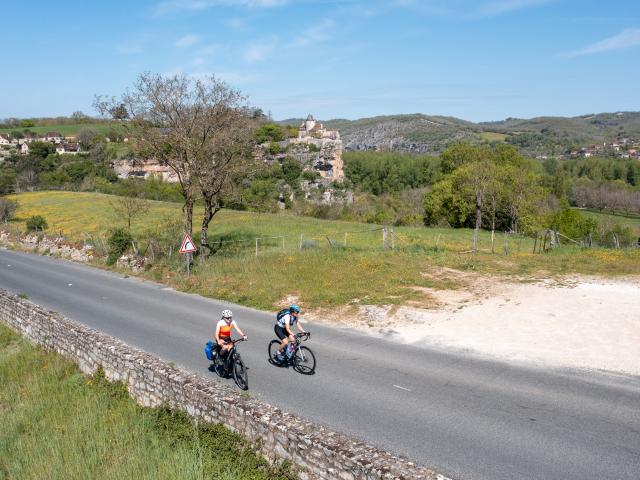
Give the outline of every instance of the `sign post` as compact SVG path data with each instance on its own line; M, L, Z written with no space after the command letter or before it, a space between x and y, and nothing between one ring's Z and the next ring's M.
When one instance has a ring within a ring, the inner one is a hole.
M193 241L191 237L188 233L185 233L179 253L183 253L186 254L186 270L188 277L190 274L190 266L191 254L197 250Z

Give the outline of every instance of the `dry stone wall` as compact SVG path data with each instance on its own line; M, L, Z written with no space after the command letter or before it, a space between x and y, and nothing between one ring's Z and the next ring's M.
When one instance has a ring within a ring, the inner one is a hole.
M90 374L102 367L108 379L125 382L131 395L143 406L156 406L164 404L187 411L194 419L223 424L261 446L262 453L273 461L289 459L299 468L299 477L303 480L319 479L364 480L401 479L447 480L443 476L386 452L291 414L284 415L281 410L230 388L181 369L109 336L77 323L0 289L0 321L19 332L30 341L61 354L77 363L83 372Z

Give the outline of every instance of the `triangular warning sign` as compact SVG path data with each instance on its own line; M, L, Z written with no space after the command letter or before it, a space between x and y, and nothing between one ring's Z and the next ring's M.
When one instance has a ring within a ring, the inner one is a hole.
M179 253L189 253L194 252L197 250L191 237L189 234L185 234Z

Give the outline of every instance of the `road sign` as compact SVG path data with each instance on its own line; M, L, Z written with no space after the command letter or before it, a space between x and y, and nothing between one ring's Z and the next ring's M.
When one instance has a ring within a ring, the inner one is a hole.
M197 250L193 241L190 235L187 233L184 237L179 253L191 253L196 251Z

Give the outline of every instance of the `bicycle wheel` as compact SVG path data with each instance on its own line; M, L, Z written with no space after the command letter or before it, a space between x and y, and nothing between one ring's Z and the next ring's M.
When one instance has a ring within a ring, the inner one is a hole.
M213 362L214 368L218 376L223 377L224 375L224 361L222 358L222 354L221 350L218 350Z
M233 367L232 371L234 380L240 389L244 390L248 390L248 378L247 369L242 360L240 354L236 354L233 360Z
M275 365L280 365L274 358L278 351L280 345L280 341L273 339L269 344L268 348L269 362Z
M309 348L304 346L300 346L296 351L293 359L294 369L300 373L307 375L312 375L315 373L316 361L315 356Z

